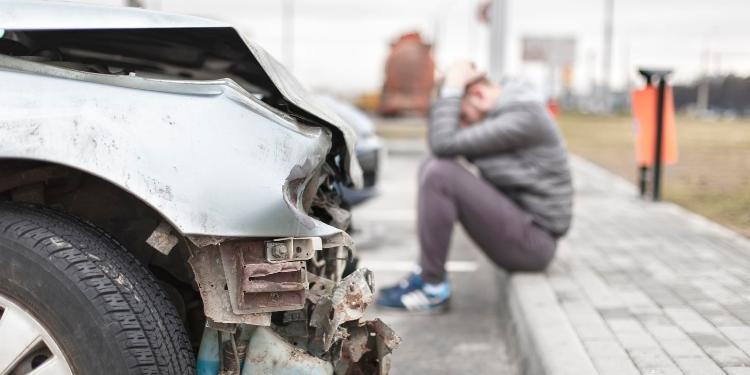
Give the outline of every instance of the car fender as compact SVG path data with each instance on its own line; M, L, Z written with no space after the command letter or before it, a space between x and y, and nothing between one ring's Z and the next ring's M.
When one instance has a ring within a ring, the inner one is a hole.
M311 175L323 162L331 146L331 133L324 128L304 126L263 104L228 79L212 81L168 81L129 76L115 76L82 72L0 56L0 158L46 161L68 166L102 178L122 188L151 206L182 234L226 237L327 236L341 231L305 215L294 196L302 186L289 190L289 180Z

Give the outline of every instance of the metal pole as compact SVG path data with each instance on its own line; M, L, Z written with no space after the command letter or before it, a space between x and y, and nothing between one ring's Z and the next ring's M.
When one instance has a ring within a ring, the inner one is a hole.
M703 71L697 91L696 107L700 112L701 116L702 115L706 114L709 108L709 98L710 82L709 75L710 73L708 67L710 64L710 50L706 49L703 53L703 59L702 63L703 67Z
M507 0L492 0L491 13L490 58L490 76L493 80L498 81L502 78L505 73L506 34L507 32Z
M654 201L659 201L661 193L661 178L662 160L663 126L666 84L666 76L662 74L659 78L658 86L656 120L656 132L654 162L653 190L652 192Z
M610 112L612 107L611 102L610 83L611 79L612 57L613 24L614 0L605 0L605 12L604 33L602 63L602 84L604 109L606 113Z
M282 7L282 59L284 64L289 71L292 71L294 66L294 0L283 0Z
M641 198L645 197L647 190L647 184L649 165L639 165L638 175L639 179L638 184ZM652 85L652 78L651 74L643 70L639 70L639 73L641 73L645 79L647 87Z
M640 197L642 198L645 196L647 187L647 183L648 167L644 165L643 165L639 167L639 185Z

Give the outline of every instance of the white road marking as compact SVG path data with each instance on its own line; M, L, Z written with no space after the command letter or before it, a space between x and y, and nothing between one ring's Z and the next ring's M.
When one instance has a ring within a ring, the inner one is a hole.
M383 210L354 210L352 216L354 220L360 220L384 222L391 222L395 221L399 222L408 221L416 221L416 210L412 209L385 209Z
M363 259L360 266L370 269L372 271L399 271L404 272L413 271L415 268L415 263L412 261L399 261L377 260L373 260ZM449 272L474 272L478 270L479 266L475 261L448 261L446 265L446 270Z

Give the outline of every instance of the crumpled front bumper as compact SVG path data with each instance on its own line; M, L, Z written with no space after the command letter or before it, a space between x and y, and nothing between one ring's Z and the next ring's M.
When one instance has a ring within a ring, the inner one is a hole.
M216 330L226 346L249 327L265 327L254 331L246 340L249 346L244 356L246 365L257 370L275 368L270 372L251 372L255 373L275 373L282 364L291 370L304 363L315 366L322 373L336 373L387 374L390 362L390 354L399 344L400 338L380 320L366 321L362 319L374 298L372 273L366 269L360 269L343 278L320 271L325 262L348 257L352 245L350 237L343 232L338 235L322 238L299 238L232 240L201 246L192 245L190 261L204 305L208 329ZM268 345L267 350L277 354L266 357L256 355L263 350L257 345ZM214 363L209 359L203 358L203 363Z

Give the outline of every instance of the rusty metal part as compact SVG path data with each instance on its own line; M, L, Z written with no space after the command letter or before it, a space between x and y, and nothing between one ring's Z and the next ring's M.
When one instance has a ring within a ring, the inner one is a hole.
M330 248L334 247L343 246L354 250L354 243L352 238L345 232L341 232L323 238L322 244L323 248Z
M301 310L287 311L282 313L280 321L274 321L273 329L290 343L296 347L303 349L307 349L308 339L309 341L308 322L308 312L306 308Z
M168 255L172 249L176 246L179 241L178 237L173 234L173 230L170 224L164 221L162 221L147 239L146 243L158 251L165 255Z
M329 275L334 282L340 282L347 262L351 253L348 248L342 246L330 249L329 248L328 255L327 264L334 265L334 272Z
M384 346L391 351L396 349L401 343L401 339L392 329L379 319L375 319L367 322L368 327L377 335L375 336L382 338Z
M223 375L239 375L241 370L241 365L244 361L247 349L247 342L238 342L232 335L229 340L224 342L222 353L222 362L224 367L220 374Z
M372 272L366 269L359 269L340 282L334 290L331 298L334 309L334 319L338 318L338 323L341 323L358 319L362 317L368 305L373 301L372 282Z
M331 236L325 239L323 245L324 249L328 249L327 253L327 258L321 262L329 265L333 272L328 272L327 275L334 283L341 281L347 262L351 259L356 257L356 249L350 237L345 233L340 235Z
M206 317L205 326L214 329L221 332L231 333L235 333L237 331L238 325L234 323L221 323L213 321L210 317Z
M353 363L359 362L364 354L371 350L367 345L369 337L369 333L366 327L360 327L356 327L349 330L349 338L345 340L342 346L342 358L346 358Z
M188 235L187 238L196 246L200 248L210 246L220 245L220 244L228 239L225 237L207 236L201 235Z
M372 374L387 375L391 366L390 353L400 345L401 340L392 329L377 319L372 321L360 322L355 326L349 328L349 338L342 343L340 356L335 361L335 374Z
M373 301L372 282L372 272L366 269L359 269L348 276L338 283L330 295L321 297L312 314L310 325L316 328L316 337L318 341L311 344L311 350L320 353L328 351L334 342L346 335L340 328L341 324L359 319L363 316L368 305Z
M295 310L303 308L305 301L305 293L307 289L307 273L304 261L297 261L281 263L267 263L265 256L265 242L259 241L237 241L220 245L223 270L226 275L228 290L233 311L238 314Z
M346 259L348 236L341 236L311 248L322 248L323 269L310 266L315 273L308 272L305 261L269 262L267 256L287 256L286 249L296 241L234 240L225 241L218 245L210 245L203 248L190 247L192 255L190 259L204 301L208 324L238 337L244 325L267 325L272 329L254 328L250 337L222 344L223 375L235 375L240 343L250 340L243 373L282 368L303 370L313 369L319 373L355 375L363 374L387 374L390 368L390 353L400 344L400 338L380 320L362 321L366 309L373 300L372 273L364 268L358 270L337 283L328 277L336 277L335 265L339 258ZM274 248L275 244L284 244L285 250ZM270 311L274 311L272 321Z
M379 319L371 321L367 322L368 328L371 334L374 332L377 346L377 361L380 375L386 375L390 372L391 360L390 353L400 345L401 339L393 330Z
M314 256L315 252L323 248L321 237L291 238L293 237L286 238L277 239L265 242L266 250L266 260L271 263L295 261L301 261L310 259Z
M228 284L224 272L219 247L214 246L201 249L191 248L191 256L188 261L194 272L196 282L203 301L205 315L212 321L218 323L232 323L265 326L271 326L271 317L269 313L255 313L243 314L234 312L230 299L230 295L225 288Z
M325 296L330 295L336 284L331 280L324 278L318 276L309 272L308 273L308 280L309 286L308 288L307 299L314 304L318 304L321 298Z

